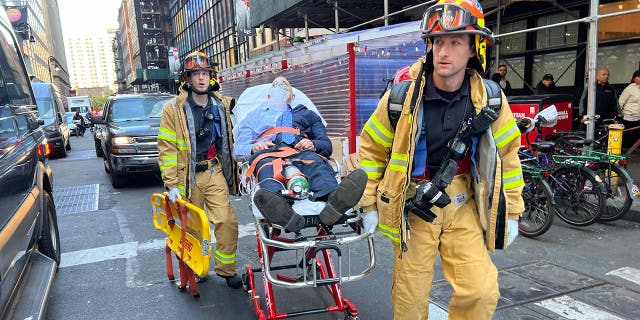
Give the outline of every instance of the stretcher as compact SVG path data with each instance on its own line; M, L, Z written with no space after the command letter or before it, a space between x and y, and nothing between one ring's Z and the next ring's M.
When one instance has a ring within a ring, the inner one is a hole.
M153 222L155 228L167 234L166 247L165 246L167 275L170 281L175 281L173 268L172 253L177 257L180 280L177 284L181 292L188 286L191 294L195 297L199 297L199 293L196 276L205 277L208 273L211 254L210 245L211 237L208 218L202 209L182 199L177 199L175 203L170 201L167 193L162 194L156 193L151 196L151 202L153 210Z
M260 266L255 267L248 263L242 276L244 290L249 294L258 319L263 320L287 319L292 317L332 312L344 313L345 319L358 319L358 308L348 299L343 296L341 288L344 283L363 279L373 271L375 264L373 235L362 231L361 216L354 210L343 225L328 227L314 227L306 228L295 234L285 232L284 228L267 222L252 201L253 196L259 187L252 175L246 176L250 166L245 162L238 165L238 172L240 193L249 200L255 221L257 246ZM333 299L332 305L292 312L277 312L274 286L289 289L316 288L325 288ZM234 109L234 137L237 141L237 125L254 109L266 101L268 89L272 84L265 84L248 88L241 94ZM293 196L294 201L293 208L299 215L319 215L325 204ZM295 98L289 105L296 106L301 103L317 114L326 127L326 122L308 97L296 88L292 88ZM263 294L259 296L255 277L262 272ZM283 182L284 195L298 194L294 187L289 191ZM340 180L338 173L341 171L338 164L330 159L336 173L336 179ZM354 255L357 252L366 252L368 261L360 261L363 257ZM264 298L266 312L261 308L260 297Z
M250 264L246 265L242 277L244 290L249 293L258 319L263 320L284 319L292 317L330 312L343 312L346 319L358 319L358 309L351 301L343 296L341 290L342 284L363 279L373 271L375 264L373 236L362 230L361 217L356 211L352 211L344 224L330 228L318 227L307 228L296 234L287 233L280 227L265 220L260 211L251 200L251 207L255 221L257 246L260 266L255 268ZM325 287L332 297L334 304L321 308L315 308L292 312L277 312L276 299L273 286L291 289ZM314 202L307 199L295 201L293 207L298 214L307 215L318 215L324 206L324 202ZM262 309L256 283L256 273L263 273L263 295L266 307L266 312ZM367 247L368 260L363 263L351 263L363 258L354 254L361 251L362 247ZM276 253L295 260L287 263L274 259ZM250 200L257 189L245 191ZM286 275L279 272L290 272Z

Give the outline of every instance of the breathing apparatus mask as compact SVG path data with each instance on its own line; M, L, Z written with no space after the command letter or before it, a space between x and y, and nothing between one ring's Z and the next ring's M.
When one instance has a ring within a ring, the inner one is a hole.
M283 110L287 105L287 101L292 93L291 89L285 83L276 82L268 89L269 99L267 103L268 107L280 110Z

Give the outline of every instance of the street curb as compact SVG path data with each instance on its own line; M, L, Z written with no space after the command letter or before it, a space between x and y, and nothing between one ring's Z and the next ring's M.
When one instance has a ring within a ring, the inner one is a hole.
M629 210L621 219L639 223L640 223L640 197L635 196L634 195L632 204Z

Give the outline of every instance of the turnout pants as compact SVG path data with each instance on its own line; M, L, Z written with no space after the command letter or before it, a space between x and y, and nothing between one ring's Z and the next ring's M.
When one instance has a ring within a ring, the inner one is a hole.
M484 241L483 232L470 186L469 174L457 175L446 190L451 199L451 204L442 209L435 207L431 208L437 217L431 224L410 213L409 217L410 229L410 238L407 239L408 251L403 253L399 245L394 245L395 259L393 270L392 303L394 319L427 319L436 256L439 250L444 277L453 288L453 292L449 305L449 320L466 319L491 319L495 310L499 296L497 277L498 273L488 254Z
M233 207L231 206L227 184L222 172L221 164L217 163L215 164L209 164L209 169L201 172L197 172L195 176L196 185L191 190L191 202L199 207L204 208L210 221L214 226L214 233L216 241L216 248L214 253L215 263L214 270L217 274L225 276L233 276L236 272L236 253L238 238L238 221Z

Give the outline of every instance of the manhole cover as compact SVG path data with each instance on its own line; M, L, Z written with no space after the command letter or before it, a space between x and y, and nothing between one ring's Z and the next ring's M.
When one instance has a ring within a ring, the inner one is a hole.
M93 184L89 185L86 185L62 188L55 189L53 195L56 206L57 215L62 215L75 213L88 212L98 210L98 204L99 184Z

